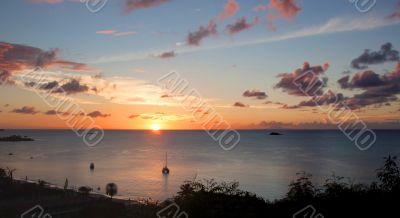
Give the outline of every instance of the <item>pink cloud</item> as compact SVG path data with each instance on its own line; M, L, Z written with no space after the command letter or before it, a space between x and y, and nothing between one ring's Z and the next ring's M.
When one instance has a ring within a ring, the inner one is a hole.
M389 15L388 18L393 19L400 19L400 1L399 1L396 8L396 11Z
M104 29L106 30L101 30L96 32L96 34L104 35L121 36L126 36L133 35L137 34L137 33L133 31L129 31L121 32L116 30L110 29Z
M259 23L259 18L257 17L252 21L254 22L248 23L246 19L246 18L243 17L238 20L233 24L228 25L227 28L229 33L231 34L235 34L251 28Z
M236 0L227 0L229 1L225 4L224 9L218 16L218 19L221 21L225 20L227 18L235 15L239 9L240 7Z
M196 31L192 32L190 32L186 39L186 44L190 46L198 46L204 38L217 34L217 22L221 22L227 18L235 15L239 9L240 7L236 0L228 0L225 5L223 11L218 14L218 15L210 20L207 26L208 27L202 26L200 26Z
M296 4L295 0L271 0L268 6L270 8L268 9L276 10L280 16L286 19L291 19L295 17L301 10L302 9L298 6Z
M196 46L200 45L201 41L205 38L209 36L217 34L217 27L215 23L216 22L210 21L207 27L201 26L200 25L199 29L193 32L190 32L186 40L187 44L192 46Z
M96 32L96 34L100 34L109 35L113 34L117 32L116 30L108 29L104 30L101 30Z
M291 20L295 18L302 9L296 4L296 0L271 0L269 4L267 5L260 4L254 7L253 10L257 12L262 11L268 11L266 17L267 24L268 28L272 31L276 31L277 29L274 23L275 20L280 17L287 20ZM273 12L277 12L274 15Z

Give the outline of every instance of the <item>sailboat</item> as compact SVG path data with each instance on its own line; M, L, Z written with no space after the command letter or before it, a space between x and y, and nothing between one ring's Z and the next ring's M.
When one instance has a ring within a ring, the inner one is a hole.
M162 172L164 175L168 175L170 171L168 167L167 168L168 161L167 152L166 154L165 161L165 165L163 169L162 168Z

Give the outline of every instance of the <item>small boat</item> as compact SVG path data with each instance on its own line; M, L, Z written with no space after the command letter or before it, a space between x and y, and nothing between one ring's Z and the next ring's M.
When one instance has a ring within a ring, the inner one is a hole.
M95 167L93 162L92 164L91 162L90 166L90 170L92 170L93 171Z
M164 168L162 170L163 175L169 175L170 171L168 167L167 166L168 161L167 163L168 159L167 154L166 152L166 157L165 162L166 160Z

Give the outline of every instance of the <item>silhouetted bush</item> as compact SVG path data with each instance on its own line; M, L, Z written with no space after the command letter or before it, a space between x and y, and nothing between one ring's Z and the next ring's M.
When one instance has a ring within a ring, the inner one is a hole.
M317 191L313 184L311 180L312 179L312 175L305 172L297 173L297 175L299 175L299 177L296 181L292 181L289 185L289 190L287 194L287 198L290 200L307 200L312 198L316 195Z
M385 162L383 167L377 170L377 177L380 181L381 182L380 186L382 190L386 191L399 190L400 188L400 171L399 167L396 162L397 158L396 156L390 157L392 156L389 156L384 158Z
M5 179L7 176L6 170L1 168L0 169L0 179Z
M204 180L202 181L188 181L184 183L174 200L179 205L183 211L187 212L192 217L256 217L257 215L264 214L265 206L266 201L252 193L240 190L238 182L225 183L227 182L218 183L214 180ZM169 203L167 201L163 204Z
M86 195L88 195L93 189L89 187L85 186L83 186L78 189L79 193Z
M338 176L337 176L333 173L331 177L331 178L325 180L324 189L324 195L332 197L337 197L343 194L349 190L350 188L349 184L343 181L345 178L346 177Z
M370 185L355 183L348 178L333 174L322 186L317 186L312 183L312 175L305 172L298 173L298 178L290 183L288 192L286 198L272 202L265 201L264 199L253 194L239 189L239 183L235 182L229 183L218 183L214 180L192 181L185 182L181 187L177 196L171 200L180 206L181 211L187 212L191 218L205 217L291 217L298 211L308 205L313 205L317 211L326 217L381 217L386 216L397 211L396 203L400 193L395 191L399 188L399 170L395 157L386 157L384 166L378 170L377 176L379 183L374 182ZM161 206L167 206L171 201L166 201Z

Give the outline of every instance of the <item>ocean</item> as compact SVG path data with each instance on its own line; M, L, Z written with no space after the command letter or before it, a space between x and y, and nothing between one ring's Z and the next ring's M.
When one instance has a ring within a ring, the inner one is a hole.
M268 131L262 130L239 131L241 138L240 142L232 151L225 151L203 131L105 131L105 136L101 143L91 148L86 146L80 137L70 130L0 130L0 137L16 134L35 138L34 142L0 142L0 168L15 168L14 177L19 179L44 180L62 188L67 177L70 187L91 186L95 191L100 186L100 193L104 193L104 188L109 181L118 184L118 198L137 199L150 198L154 200L162 200L174 196L184 181L191 180L214 179L218 181L239 181L241 189L252 192L269 200L284 197L288 189L288 184L296 178L296 173L304 171L313 175L313 181L320 185L334 173L340 176L348 177L350 182L368 183L375 180L376 169L382 166L384 155L400 155L400 130L376 130L377 142L367 151L358 150L357 146L338 130L280 130L281 136L271 136ZM166 151L168 155L168 166L171 172L168 176L163 176L161 172L164 165ZM92 172L88 166L93 162L96 168Z

